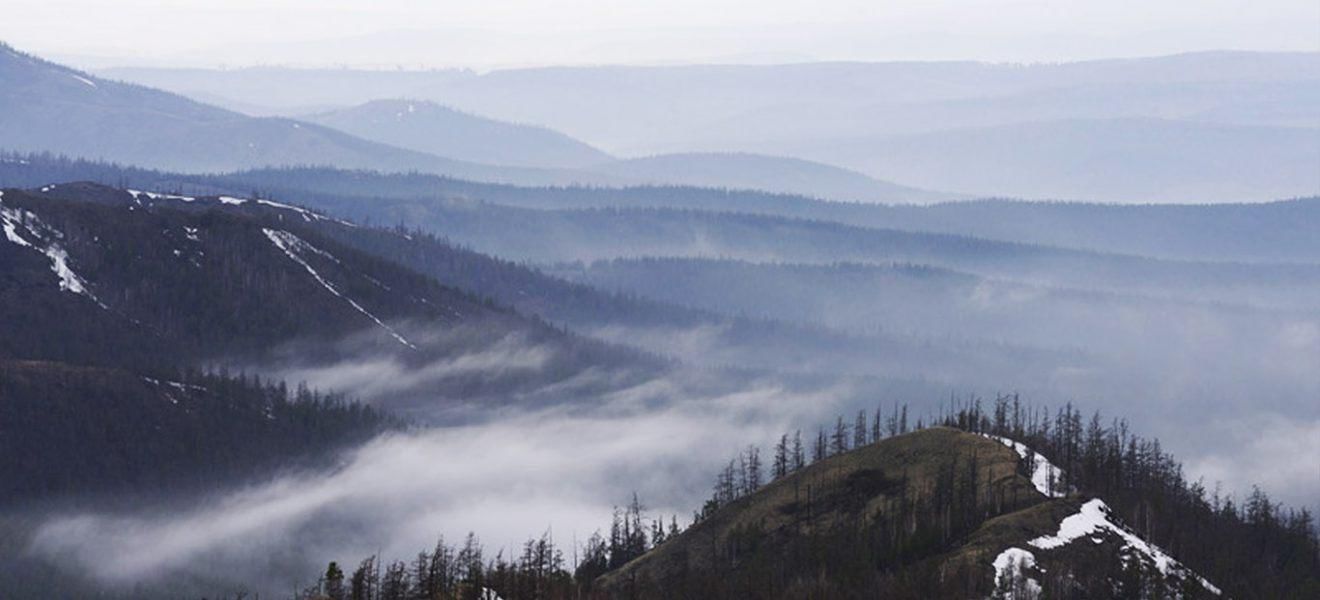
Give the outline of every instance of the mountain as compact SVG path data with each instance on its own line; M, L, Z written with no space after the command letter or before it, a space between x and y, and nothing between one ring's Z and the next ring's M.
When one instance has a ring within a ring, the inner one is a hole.
M503 120L543 124L618 155L719 152L790 156L850 169L878 179L926 189L977 195L1129 202L1195 202L1256 201L1316 194L1316 130L1320 128L1320 53L1203 52L1169 56L1030 65L965 62L816 63L781 65L727 65L556 67L501 70L480 74L402 72L378 88L396 98L402 86L408 95ZM120 71L121 75L175 90L203 91L248 103L260 103L263 97L290 95L294 84L272 84L269 73L212 72L208 82L196 72ZM321 103L360 104L366 90L341 91L323 82L306 91ZM289 82L306 80L312 74L290 70ZM386 78L351 72L346 79Z
M431 102L404 100L376 100L356 107L304 116L305 120L366 139L398 147L471 162L525 167L572 168L607 176L601 180L626 182L630 185L675 185L729 189L744 189L854 202L893 203L927 203L957 199L954 195L916 189L877 180L849 170L800 159L740 153L702 153L672 154L617 160L603 152L560 133L543 128L503 122L476 116Z
M772 65L589 66L506 69L488 72L255 69L219 70L129 68L104 71L113 76L181 93L206 93L250 104L283 107L314 104L357 105L369 100L404 97L426 99L507 121L539 123L612 151L642 153L691 151L697 148L767 152L764 142L830 137L915 133L948 127L995 126L1041 119L1141 116L1193 120L1215 115L1213 122L1264 125L1315 123L1314 95L1320 76L1320 53L1222 51L1080 62L1024 64L963 61L913 62L814 62ZM1270 107L1276 115L1243 106Z
M106 80L21 53L6 45L0 45L0 134L5 150L42 151L109 159L144 166L187 171L222 171L272 165L332 165L388 171L422 171L489 181L516 181L539 184L566 183L593 178L569 172L484 165L451 159L368 141L327 127L283 118L257 118L196 102L183 97L140 86Z
M1320 191L1320 128L1213 124L1150 118L1042 121L981 128L955 129L902 136L832 139L794 143L779 150L844 166L875 176L925 187L976 192L989 195L1042 199L1076 199L1110 202L1153 202L1208 203L1255 201L1311 195Z
M584 391L570 386L548 397L534 392L589 367L649 372L656 364L645 357L576 337L396 264L346 246L316 231L316 223L355 229L307 210L266 200L225 196L195 197L122 190L91 184L64 184L37 191L6 190L0 198L8 243L0 244L0 259L9 265L0 295L0 321L7 330L22 333L0 341L0 356L141 370L219 364L285 377L329 378L337 389L427 419L471 404L560 402ZM370 369L383 369L399 376L411 374L408 385L378 387ZM500 377L490 377L485 365L508 353L511 361ZM344 379L345 369L361 377Z
M273 117L252 117L144 87L110 81L29 56L0 46L0 80L6 84L0 95L0 138L9 151L45 151L180 171L211 172L270 166L322 165L393 172L423 172L479 181L547 185L622 185L654 180L669 184L691 182L783 192L815 190L814 194L837 199L898 201L948 198L875 181L828 166L784 159L696 155L612 166L612 157L588 145L548 129L486 119L425 101L379 100L352 108L309 115L305 121Z
M608 154L563 134L545 128L497 121L426 101L402 100L376 100L354 107L308 115L302 119L356 136L397 147L477 163L529 167L564 168L586 167L613 160Z
M496 302L590 336L694 364L725 365L762 372L808 374L824 370L841 375L879 379L860 388L896 386L909 391L928 385L911 379L911 373L924 373L934 381L954 377L971 381L975 373L994 372L1017 381L1040 377L1020 375L1018 366L1031 365L1031 371L1045 372L1082 360L1074 352L954 339L924 340L919 337L878 332L839 332L816 326L724 315L600 290L547 275L527 265L482 254L426 232L345 226L332 220L318 219L301 223L309 232ZM78 171L108 181L130 181L152 189L152 181L165 184L155 189L178 190L176 186L131 170L112 168L105 172ZM375 201L369 197L344 198L316 193L279 193L279 198L338 207L340 200L366 209ZM42 158L28 164L0 163L0 173L27 173L26 180L46 180L53 172L41 168ZM224 182L207 178L206 193L215 196L267 187L250 181ZM198 193L197 206L234 212L253 209L253 204L218 204ZM78 187L60 184L51 189L58 195ZM367 394L380 386L363 386L358 393ZM169 197L161 197L160 208L169 208ZM195 205L175 200L176 209ZM35 274L48 278L39 262ZM372 220L391 222L378 212ZM674 344L675 340L689 339L698 343ZM332 181L332 177L315 177L316 181ZM417 398L419 406L434 406ZM303 370L291 375L306 376Z
M756 190L841 201L899 204L924 204L955 199L954 195L922 190L874 179L860 173L825 164L792 158L741 153L688 153L660 155L618 161L596 166L593 170L652 185L678 185L713 188Z
M1174 597L1209 598L1222 596L1221 589L1138 534L1099 498L1061 493L1060 471L1018 443L946 428L933 428L891 438L821 460L778 479L756 491L716 507L687 530L594 582L593 595L600 598L739 597L787 598L792 597L1035 597L1038 593L1133 598L1143 589Z

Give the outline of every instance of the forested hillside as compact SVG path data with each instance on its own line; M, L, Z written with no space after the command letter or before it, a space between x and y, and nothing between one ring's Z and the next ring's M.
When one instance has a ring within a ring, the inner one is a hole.
M1077 597L1100 598L1306 598L1320 590L1320 547L1310 512L1280 506L1258 489L1240 505L1183 478L1180 465L1154 441L1131 434L1125 421L1106 422L1097 414L1087 419L1069 405L1055 413L1022 405L1015 397L1000 396L987 414L977 400L959 406L927 426L904 406L861 412L812 433L785 433L767 454L750 446L717 475L711 499L682 526L676 516L649 513L637 498L616 513L607 533L597 531L571 563L549 535L529 538L518 553L490 557L475 535L454 546L444 541L406 561L373 555L354 567L334 562L299 598L367 597L402 600L419 595L477 599L492 591L504 598L782 598Z
M828 221L857 226L955 234L1132 255L1200 261L1313 262L1320 254L1320 248L1306 225L1320 214L1320 202L1308 199L1242 204L1202 205L1127 205L991 200L940 203L929 206L893 206L847 202L824 202L799 196L675 186L609 188L587 187L525 187L480 183L423 174L386 174L318 168L266 169L211 176L175 174L45 155L11 154L0 160L0 185L29 188L59 181L88 180L113 185L202 194L210 193L253 194L310 204L318 198L368 197L380 205L380 211L359 213L382 225L396 224L398 214L411 214L444 200L476 200L501 205L544 209L623 208L679 208L761 214Z
M361 443L398 422L373 409L335 396L238 375L162 369L150 376L119 369L77 366L64 363L4 359L0 364L0 396L6 400L6 418L0 422L0 450L8 457L24 457L0 464L0 504L10 508L16 504L30 507L92 494L140 494L146 491L200 491L220 481L238 481L291 468L329 466L335 451Z

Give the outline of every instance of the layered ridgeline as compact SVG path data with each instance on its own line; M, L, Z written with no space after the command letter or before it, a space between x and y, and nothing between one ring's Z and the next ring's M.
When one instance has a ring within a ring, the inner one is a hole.
M194 171L214 171L282 165L334 165L342 167L438 173L481 180L547 184L590 179L586 175L547 169L491 165L416 151L369 140L314 123L274 117L253 117L150 88L104 79L26 54L0 43L0 137L6 150L58 152L130 162L138 165Z
M590 367L620 373L616 386L658 367L653 359L588 341L317 233L317 223L353 232L357 228L299 208L268 201L235 198L170 196L81 183L0 191L0 311L2 382L11 416L0 425L8 455L29 458L5 463L4 500L34 501L45 496L187 479L197 481L221 472L231 475L293 455L316 455L360 441L391 423L382 415L332 396L223 373L245 371L295 382L355 366L367 382L389 375L410 385L389 390L389 408L431 418L476 402L553 402L585 391L564 385L557 396L537 393ZM373 400L370 388L356 389L340 378L338 389Z
M266 105L357 104L376 98L423 98L502 119L543 124L610 150L642 154L713 149L800 157L857 170L869 176L937 190L1030 197L1130 202L1187 202L1248 201L1320 192L1316 138L1320 53L1204 52L1169 56L1041 64L958 62L805 63L778 65L596 66L497 70L489 73L339 71L260 69L206 70L118 69L113 75L177 91L204 93L220 102Z
M586 167L612 161L613 157L587 144L546 128L496 121L429 102L409 100L378 100L358 106L308 115L303 119L366 139L440 156L453 157L480 163L532 167Z
M1097 414L1088 426L1072 407L1056 413L1027 409L1008 396L998 399L993 415L982 413L975 403L937 420L941 426L909 428L907 407L838 423L804 441L801 432L783 436L767 456L751 446L717 476L713 496L683 529L675 517L649 517L638 498L616 513L606 535L600 531L574 550L571 564L549 534L530 539L520 552L489 557L473 535L456 547L443 541L406 562L374 556L355 566L334 564L298 598L414 597L471 598L763 598L1310 598L1320 587L1320 548L1310 513L1281 508L1259 490L1239 505L1182 478L1180 466L1153 441L1131 436L1124 422L1103 426Z
M264 196L316 207L352 219L392 225L405 218L426 222L432 211L441 216L446 209L493 210L499 207L550 210L609 209L613 211L660 208L730 213L749 213L829 222L857 227L953 234L1110 253L1196 261L1313 262L1320 260L1320 244L1306 226L1320 216L1320 202L1313 198L1244 204L1206 205L1126 205L996 200L939 203L932 206L899 206L815 200L798 195L674 186L610 188L586 187L526 187L475 182L424 174L390 174L323 168L262 169L218 175L186 175L41 154L13 153L0 157L0 186L31 187L62 181L90 181L155 190L177 189L191 194L222 193L245 196L256 190Z
M784 157L719 154L689 154L621 162L590 145L541 127L498 121L422 101L382 100L355 107L309 115L304 119L250 116L163 91L102 78L24 54L0 42L0 149L12 151L45 151L121 161L143 166L199 172L301 165L326 165L393 172L422 172L479 181L542 185L580 184L602 186L651 183L692 184L803 193L841 200L898 202L927 201L952 197L876 180L845 169Z

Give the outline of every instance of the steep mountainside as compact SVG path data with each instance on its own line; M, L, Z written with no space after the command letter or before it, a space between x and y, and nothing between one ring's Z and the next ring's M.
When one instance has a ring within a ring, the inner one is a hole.
M1160 597L1219 597L1221 590L1127 528L1101 500L1065 494L1057 468L1018 443L946 428L933 428L888 439L814 463L718 509L682 533L597 581L594 592L600 598L782 598L1033 597L1043 589L1053 597L1132 597L1152 589Z
M532 167L569 168L591 166L613 160L608 154L561 133L545 128L499 121L474 115L431 102L416 100L376 100L359 106L309 115L303 119L366 139L426 153L478 163Z

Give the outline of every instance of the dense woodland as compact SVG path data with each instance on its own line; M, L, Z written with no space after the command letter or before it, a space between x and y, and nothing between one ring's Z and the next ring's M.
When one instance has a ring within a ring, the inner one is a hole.
M183 491L211 487L218 481L235 481L288 468L327 465L336 450L357 444L401 423L369 407L300 387L289 389L283 382L265 382L243 374L157 371L154 377L120 370L26 361L0 361L0 398L5 398L5 418L0 420L0 454L11 459L0 463L0 505L45 503L84 494L121 494L145 491Z
M622 162L562 135L421 106L440 121L402 120L409 99L363 107L390 122L392 138L357 115L260 118L61 66L0 45L0 360L0 596L89 598L196 597L200 590L234 590L255 573L296 600L842 599L1031 598L1038 580L1045 598L1207 598L1210 588L1144 560L1104 533L1039 557L1040 564L1001 583L987 558L1102 498L1128 532L1156 544L1235 598L1320 599L1320 531L1309 508L1288 508L1258 489L1240 497L1186 477L1178 460L1121 420L1021 403L1016 395L951 402L936 412L886 404L744 449L715 472L710 495L687 515L653 514L636 494L586 541L535 534L519 547L489 549L473 534L404 556L341 557L305 573L309 551L381 534L371 519L415 520L388 502L290 510L288 535L225 533L221 527L158 536L158 563L110 529L140 530L284 476L351 472L355 449L411 440L408 427L490 419L637 405L637 414L740 390L768 414L776 405L758 389L829 394L833 407L999 384L1040 397L1089 397L1239 418L1245 414L1312 420L1315 296L1320 287L1320 198L1214 206L1134 206L1001 200L910 206L828 201L801 195L670 185L595 187L561 181L704 181L861 198L780 157L673 155ZM733 112L696 137L736 142L756 127L802 129L800 119L764 118L829 102L841 109L816 136L782 130L783 149L937 189L982 190L1142 201L1154 190L1198 202L1315 191L1313 133L1294 124L1313 57L1219 54L1085 66L897 65L754 67L719 67L696 79L672 68L654 82L625 67L583 78L565 98L619 99L618 89L652 91L585 121L594 132L651 126L629 111L668 104L671 138L702 119L712 89ZM467 79L460 94L539 97L572 121L583 107L552 106L559 75L532 69ZM933 201L949 198L816 164L882 187L871 199ZM1207 102L1200 71L1219 73L1214 90L1255 90L1245 105ZM1061 468L1044 494L1031 478L1039 455ZM947 96L970 77L1013 94ZM413 491L423 503L460 488L448 477ZM135 167L23 149L54 149L195 174ZM1152 430L1197 434L1194 422L1148 422ZM145 567L116 569L99 548L117 550ZM798 72L823 85L776 89ZM300 374L330 382L331 393L294 382ZM478 435L470 468L495 444ZM868 134L847 119L875 110ZM302 544L300 518L324 538ZM379 495L409 493L377 478ZM1153 155L1182 144L1178 161ZM1025 457L993 437L1025 443ZM698 96L673 95L685 80ZM553 483L577 483L567 468ZM423 462L455 459L439 450Z
M548 534L530 540L513 555L487 556L473 535L457 548L441 543L412 560L381 564L381 557L368 557L350 575L336 563L300 599L402 600L480 598L488 590L507 600L601 597L741 598L875 598L985 597L995 593L987 565L956 563L951 571L938 560L989 519L1040 502L1039 497L985 498L978 490L976 456L947 455L928 494L907 496L876 518L849 517L830 530L806 535L771 537L753 528L734 535L716 553L719 559L707 569L674 573L659 588L616 582L607 590L594 589L600 579L656 547L682 539L684 532L728 511L737 512L762 487L816 463L912 431L936 425L1021 440L1062 469L1063 478L1051 484L1072 491L1073 497L1101 497L1137 532L1236 598L1308 599L1320 590L1320 533L1309 510L1281 506L1258 489L1245 498L1233 498L1184 479L1181 465L1153 440L1134 435L1123 420L1106 421L1098 413L1086 418L1070 405L1054 411L1021 403L1016 396L1001 396L986 410L978 399L951 406L942 414L910 419L906 405L843 417L807 436L799 430L782 436L768 454L750 446L717 474L711 497L683 528L673 516L648 518L638 498L616 513L607 535L597 533L578 548L561 548ZM1118 559L1075 565L1066 585L1046 583L1046 598L1212 597L1197 586L1170 588L1171 583L1149 572L1122 568ZM885 488L908 489L906 480L859 486L852 495L819 498L804 510L847 512L847 506ZM1030 476L1031 455L1021 460L1020 470Z

